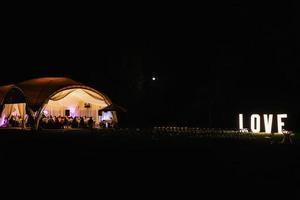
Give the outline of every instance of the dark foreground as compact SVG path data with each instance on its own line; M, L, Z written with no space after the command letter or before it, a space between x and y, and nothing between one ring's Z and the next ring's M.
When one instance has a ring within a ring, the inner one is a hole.
M153 135L148 131L130 132L112 132L106 131L102 132L75 130L63 132L52 131L35 133L16 130L0 130L0 158L2 166L13 167L17 174L22 169L41 170L45 172L50 172L56 169L63 173L69 173L71 169L76 169L76 177L84 168L84 172L96 172L102 178L120 178L131 179L133 175L138 175L141 180L158 178L167 181L190 178L197 182L227 186L229 182L238 185L248 183L279 186L283 184L293 185L300 177L300 148L298 144L288 145L279 144L279 140L272 144L266 138L238 138L232 137L216 138L209 136L205 137L167 136Z

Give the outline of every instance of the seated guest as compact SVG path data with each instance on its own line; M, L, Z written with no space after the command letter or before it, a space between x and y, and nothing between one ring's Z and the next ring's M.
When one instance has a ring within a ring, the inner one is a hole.
M83 117L80 117L79 128L85 128L85 125Z
M56 116L55 118L55 123L54 128L56 129L60 129L61 128L60 124L61 125L58 118Z
M76 117L72 120L71 124L71 128L78 128L78 124L77 117Z
M27 127L33 128L34 126L34 119L32 115L29 115L27 121Z
M99 127L101 128L105 128L105 120L104 120L100 122L99 123Z
M67 121L65 117L62 117L60 123L61 128L64 129L66 126L66 121Z
M9 127L14 127L15 125L15 123L14 116L11 116L9 120Z
M52 129L56 128L55 127L55 122L52 116L50 116L50 120L49 118L47 125L47 128Z
M88 121L88 128L93 128L94 124L94 122L91 116Z
M44 129L47 128L48 119L44 116L43 116L40 122L40 127Z

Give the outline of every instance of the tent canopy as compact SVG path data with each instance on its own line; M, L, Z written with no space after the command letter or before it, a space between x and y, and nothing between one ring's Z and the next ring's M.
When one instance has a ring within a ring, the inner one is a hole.
M101 97L104 102L109 105L111 102L107 96L93 89L71 79L62 77L47 77L45 78L41 78L25 81L19 84L18 85L24 93L28 106L32 108L35 111L43 107L44 104L51 100L58 98L57 94L64 96L69 92L76 89L84 89L85 91L89 91L94 93ZM79 96L80 94L76 95Z
M85 89L68 89L70 90L65 90L58 93L52 97L50 99L46 105L45 105L44 109L49 115L56 116L64 116L65 110L69 110L71 116L84 116L91 117L98 122L98 111L107 106L108 104L104 101L103 97L96 93Z
M51 101L52 102L62 105L73 105L79 102L84 102L103 107L107 106L107 104L105 102L103 97L96 93L95 92L84 89L70 89L62 91L59 93L50 98L48 105Z
M17 87L14 85L7 85L5 86L1 86L0 89L0 127L1 127L5 124L5 120L8 118L13 115L16 116L20 116L23 121L25 119L26 109L26 105L25 98L22 91Z
M34 118L36 127L39 127L39 122L42 116L42 111L46 109L50 110L51 113L62 115L68 110L76 115L83 116L88 116L92 117L98 121L99 116L98 111L112 104L111 100L104 94L90 87L84 85L71 79L62 77L47 77L43 78L39 78L25 81L15 85L8 85L0 87L0 113L9 116L13 113L21 116L23 120L27 110ZM117 115L112 111L113 120L117 122Z
M7 94L13 87L13 85L7 85L5 86L1 86L0 89L0 104L2 105L5 98Z
M23 93L19 88L14 85L8 85L4 86L1 86L0 89L0 104L1 106L6 103L11 103L9 104L18 103L25 103L25 99Z

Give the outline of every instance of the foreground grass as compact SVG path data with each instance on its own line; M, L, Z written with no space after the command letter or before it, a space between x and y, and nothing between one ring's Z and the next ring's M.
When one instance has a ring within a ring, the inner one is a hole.
M300 150L298 145L299 138L296 133L294 137L296 145L283 145L279 142L283 139L281 135L274 135L274 143L270 143L270 138L266 135L223 133L209 133L198 135L190 133L181 134L173 133L155 133L151 130L127 129L117 130L51 130L36 132L17 130L0 130L0 161L11 166L29 166L33 169L42 169L51 166L51 170L56 167L65 172L66 170L62 168L62 164L71 163L71 168L79 164L86 166L97 166L97 172L101 172L103 177L109 170L121 177L124 174L136 173L139 168L142 175L156 169L164 175L169 172L172 177L178 175L178 171L202 181L211 181L216 179L241 181L270 184L275 183L277 187L282 181L297 180L300 176L299 168L300 164Z

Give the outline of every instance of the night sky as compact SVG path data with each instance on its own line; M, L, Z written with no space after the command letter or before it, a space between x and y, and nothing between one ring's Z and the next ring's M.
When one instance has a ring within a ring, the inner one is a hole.
M124 119L127 123L136 125L171 124L183 124L207 127L236 127L236 113L242 112L246 113L263 112L276 113L285 112L295 116L292 120L296 121L300 110L298 95L300 83L297 69L299 62L299 23L295 5L289 2L267 4L241 1L227 1L198 5L166 4L150 2L140 5L136 4L116 5L22 5L5 9L1 16L1 55L0 64L2 70L0 84L12 83L43 76L65 76L94 87L105 93L117 104L127 107L129 111ZM153 76L157 77L157 81L152 81ZM213 120L209 120L211 115Z

